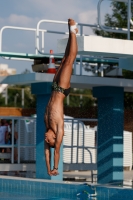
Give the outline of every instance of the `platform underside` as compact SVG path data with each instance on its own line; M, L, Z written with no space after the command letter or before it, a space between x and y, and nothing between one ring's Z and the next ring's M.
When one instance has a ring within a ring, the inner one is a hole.
M100 86L109 86L120 87L124 87L124 91L129 92L133 92L133 80L131 79L116 78L98 77L83 76L77 75L72 75L71 80L71 86L72 88L87 89L92 89L93 87ZM52 82L53 80L54 74L42 73L30 73L28 74L22 74L7 76L0 77L0 84L27 84L43 82Z

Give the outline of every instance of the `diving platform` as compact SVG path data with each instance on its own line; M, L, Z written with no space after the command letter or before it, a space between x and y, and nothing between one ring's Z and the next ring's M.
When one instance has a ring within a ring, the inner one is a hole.
M120 58L124 57L125 58L133 57L133 41L130 40L118 39L107 38L99 36L95 36L91 35L92 36L77 36L78 48L78 54L83 55L99 56L111 58ZM64 39L60 40L59 39L57 45L58 53L64 53L67 42L67 38Z
M43 60L47 65L49 62L49 58L51 54L47 53L41 54L42 53L38 54L23 53L11 52L0 52L0 57L4 57L10 59L15 58L31 60ZM91 63L95 63L112 64L118 64L118 59L112 59L104 58L100 58L94 57L96 58L86 56L82 58L82 62ZM60 62L62 60L64 53L60 54L53 54L54 56L55 62ZM78 56L76 59L76 62L80 62L80 58Z
M102 86L110 86L119 87L123 87L125 92L133 92L133 80L131 79L118 78L100 77L96 77L77 75L72 75L71 80L71 86L72 88L87 89L92 89L93 87ZM0 79L0 84L26 84L37 83L48 82L52 82L53 80L54 74L42 73L30 73L28 74L20 74L8 76L1 76Z
M79 56L82 56L82 62L88 63L92 63L113 64L119 64L119 68L123 68L126 69L126 65L125 68L122 64L124 58L124 64L126 64L126 60L131 59L133 58L133 41L129 40L120 39L104 38L106 37L96 36L91 35L89 36L77 36L78 47L78 51L76 59L76 62L81 62L81 57ZM10 59L15 58L31 60L41 60L46 64L48 64L50 55L49 53L43 53L33 54L27 53L7 52L0 52L0 57L4 57ZM67 44L68 38L58 40L57 47L57 51L58 51L55 55L54 53L55 63L59 63L62 59L65 52L65 49ZM130 68L128 65L128 69L130 70Z

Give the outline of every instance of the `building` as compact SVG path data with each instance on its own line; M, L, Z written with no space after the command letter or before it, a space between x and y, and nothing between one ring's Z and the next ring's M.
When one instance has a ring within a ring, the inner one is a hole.
M12 75L16 74L16 69L14 68L8 68L8 65L6 64L0 64L0 76L5 76ZM0 94L1 92L4 96L5 93L4 91L8 86L8 84L0 84Z

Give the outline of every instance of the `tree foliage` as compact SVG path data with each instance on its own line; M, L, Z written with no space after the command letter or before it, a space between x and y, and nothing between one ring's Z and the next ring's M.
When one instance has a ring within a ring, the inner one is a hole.
M5 100L3 96L2 95L1 93L0 95L0 105L3 106L5 105Z
M22 90L24 87L24 108L36 108L36 96L32 94L31 93L30 86L28 85L12 85L14 86L9 86L7 90L8 98L8 105L5 105L5 97L3 97L0 93L0 104L1 106L16 107L22 107Z
M127 3L119 2L112 2L110 5L112 9L112 14L107 14L105 15L104 24L105 26L110 27L127 28L127 18L128 20L127 11ZM102 30L95 29L93 30L95 34L105 37L115 38L122 39L127 39L127 34L117 33L106 32ZM131 93L125 92L124 95L124 104L125 108L133 108L133 94ZM133 79L133 71L123 70L123 78L129 79ZM130 35L130 39L133 40L133 34L131 31ZM133 4L131 7L131 11L133 12Z
M104 25L108 27L114 27L123 28L127 28L127 3L119 2L112 2L110 5L112 10L112 14L108 14L108 12L105 16L104 21ZM110 32L106 32L102 30L94 29L94 32L98 35L106 37L116 38L121 39L127 39L127 34L118 33ZM131 37L133 40L133 33L131 33ZM133 10L133 5L132 7L132 12Z
M79 107L88 108L94 105L95 103L95 99L93 98L91 90L87 89L82 90L78 89L72 89L71 87L71 92L69 96L69 105L67 105L67 99L65 99L64 105L66 106L75 107Z

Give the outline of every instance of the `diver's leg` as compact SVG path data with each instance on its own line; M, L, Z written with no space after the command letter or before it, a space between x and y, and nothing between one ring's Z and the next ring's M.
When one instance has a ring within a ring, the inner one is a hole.
M60 75L62 66L64 66L65 61L69 54L70 50L70 44L71 36L70 31L71 33L70 26L70 22L71 24L75 24L74 20L68 19L68 23L69 35L67 44L64 56L61 62L60 66L57 71L57 72L54 77L53 81L54 81L58 82L59 80ZM73 23L72 22L73 20ZM77 33L77 30L76 31Z
M60 71L62 67L66 57L67 57L69 51L70 43L70 31L69 20L71 19L68 19L68 23L69 35L67 45L65 51L65 53L63 57L60 65L54 77L53 81L58 82L58 78L59 78Z
M69 22L70 31L69 36L69 46L65 59L61 68L58 75L58 82L59 86L66 89L70 87L70 82L72 71L73 63L76 57L77 51L77 41L76 34L78 31L78 30L75 26L76 24L74 20L70 19Z

